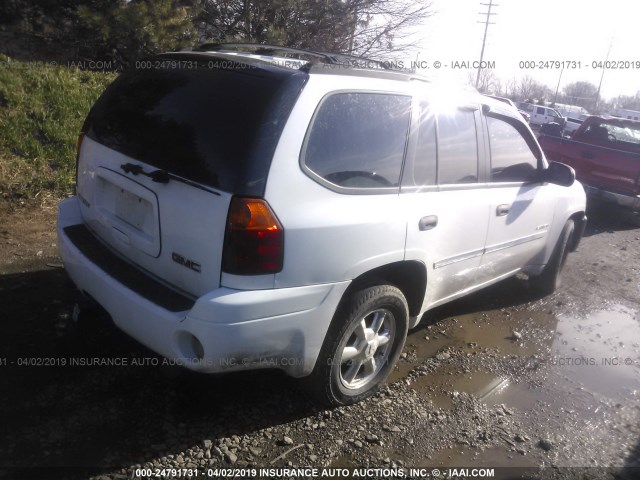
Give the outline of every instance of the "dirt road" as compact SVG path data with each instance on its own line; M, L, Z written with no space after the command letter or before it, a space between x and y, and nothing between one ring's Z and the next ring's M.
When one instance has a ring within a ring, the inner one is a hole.
M325 411L314 408L295 381L276 372L264 371L222 376L203 376L170 365L116 329L103 314L88 315L76 326L68 314L76 295L56 255L53 206L12 211L0 209L0 405L0 478L129 478L141 467L217 468L306 467L348 469L362 466L371 477L409 475L425 479L435 468L452 478L461 467L493 467L497 478L640 478L640 231L637 220L608 206L590 210L587 232L578 252L568 258L562 290L547 298L533 298L524 279L514 278L430 313L409 336L402 359L387 387L374 398L354 406Z

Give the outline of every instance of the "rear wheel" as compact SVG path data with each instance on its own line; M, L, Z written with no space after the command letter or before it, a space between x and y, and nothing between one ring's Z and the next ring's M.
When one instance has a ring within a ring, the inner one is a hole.
M373 394L389 374L400 356L407 335L408 309L405 297L398 288L387 285L380 285L361 290L354 294L346 304L336 312L326 337L313 372L305 381L312 395L322 404L336 406L355 403Z
M564 266L569 250L569 244L574 232L574 224L573 220L568 220L565 225L562 231L549 261L540 275L529 278L530 286L541 293L547 295L556 291L561 286L561 272Z

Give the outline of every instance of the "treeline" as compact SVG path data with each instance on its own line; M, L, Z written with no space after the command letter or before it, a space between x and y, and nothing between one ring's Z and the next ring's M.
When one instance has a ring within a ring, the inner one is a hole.
M608 100L603 99L599 94L597 86L587 81L578 81L561 85L557 92L547 85L529 76L514 78L504 81L495 76L493 70L482 70L477 88L482 92L507 97L513 100L545 105L564 104L580 106L593 113L609 112L615 107L640 111L640 90L634 95L621 95ZM475 76L470 76L470 83L475 83Z
M383 56L413 46L415 29L431 14L429 0L136 0L1 0L0 5L0 26L4 31L32 41L31 45L42 45L42 50L55 45L58 52L67 52L67 60L82 59L113 61L115 65L125 66L136 60L161 51L173 50L203 42L243 42L266 43L324 51Z

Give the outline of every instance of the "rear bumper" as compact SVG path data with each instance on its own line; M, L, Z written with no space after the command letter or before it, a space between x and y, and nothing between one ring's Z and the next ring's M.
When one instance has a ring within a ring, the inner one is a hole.
M110 259L108 269L98 261L97 253L88 249L69 233L82 227L74 227L82 224L78 200L74 197L60 203L57 230L61 257L68 273L78 288L91 296L107 311L118 327L154 351L181 365L193 370L205 372L217 372L264 368L277 368L297 377L309 374L313 368L335 310L349 282L315 285L282 289L245 291L223 288L219 288L198 299L190 299L172 290L174 301L167 303L169 293L153 296L150 292L169 288L144 274L144 281L112 271L111 265L122 259ZM94 250L104 249L104 255L114 255L94 237ZM141 275L139 269L127 264L132 276ZM140 283L155 282L156 287L141 288Z
M634 195L627 195L608 191L585 185L584 187L586 192L590 197L599 199L610 202L616 203L617 205L635 210L640 210L640 196Z

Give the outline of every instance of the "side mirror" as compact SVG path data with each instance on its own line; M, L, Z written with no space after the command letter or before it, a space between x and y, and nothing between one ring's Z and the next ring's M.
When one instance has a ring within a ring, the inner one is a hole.
M573 168L565 164L557 162L550 162L548 168L544 171L543 176L545 181L554 184L567 187L571 186L575 181L575 172Z

